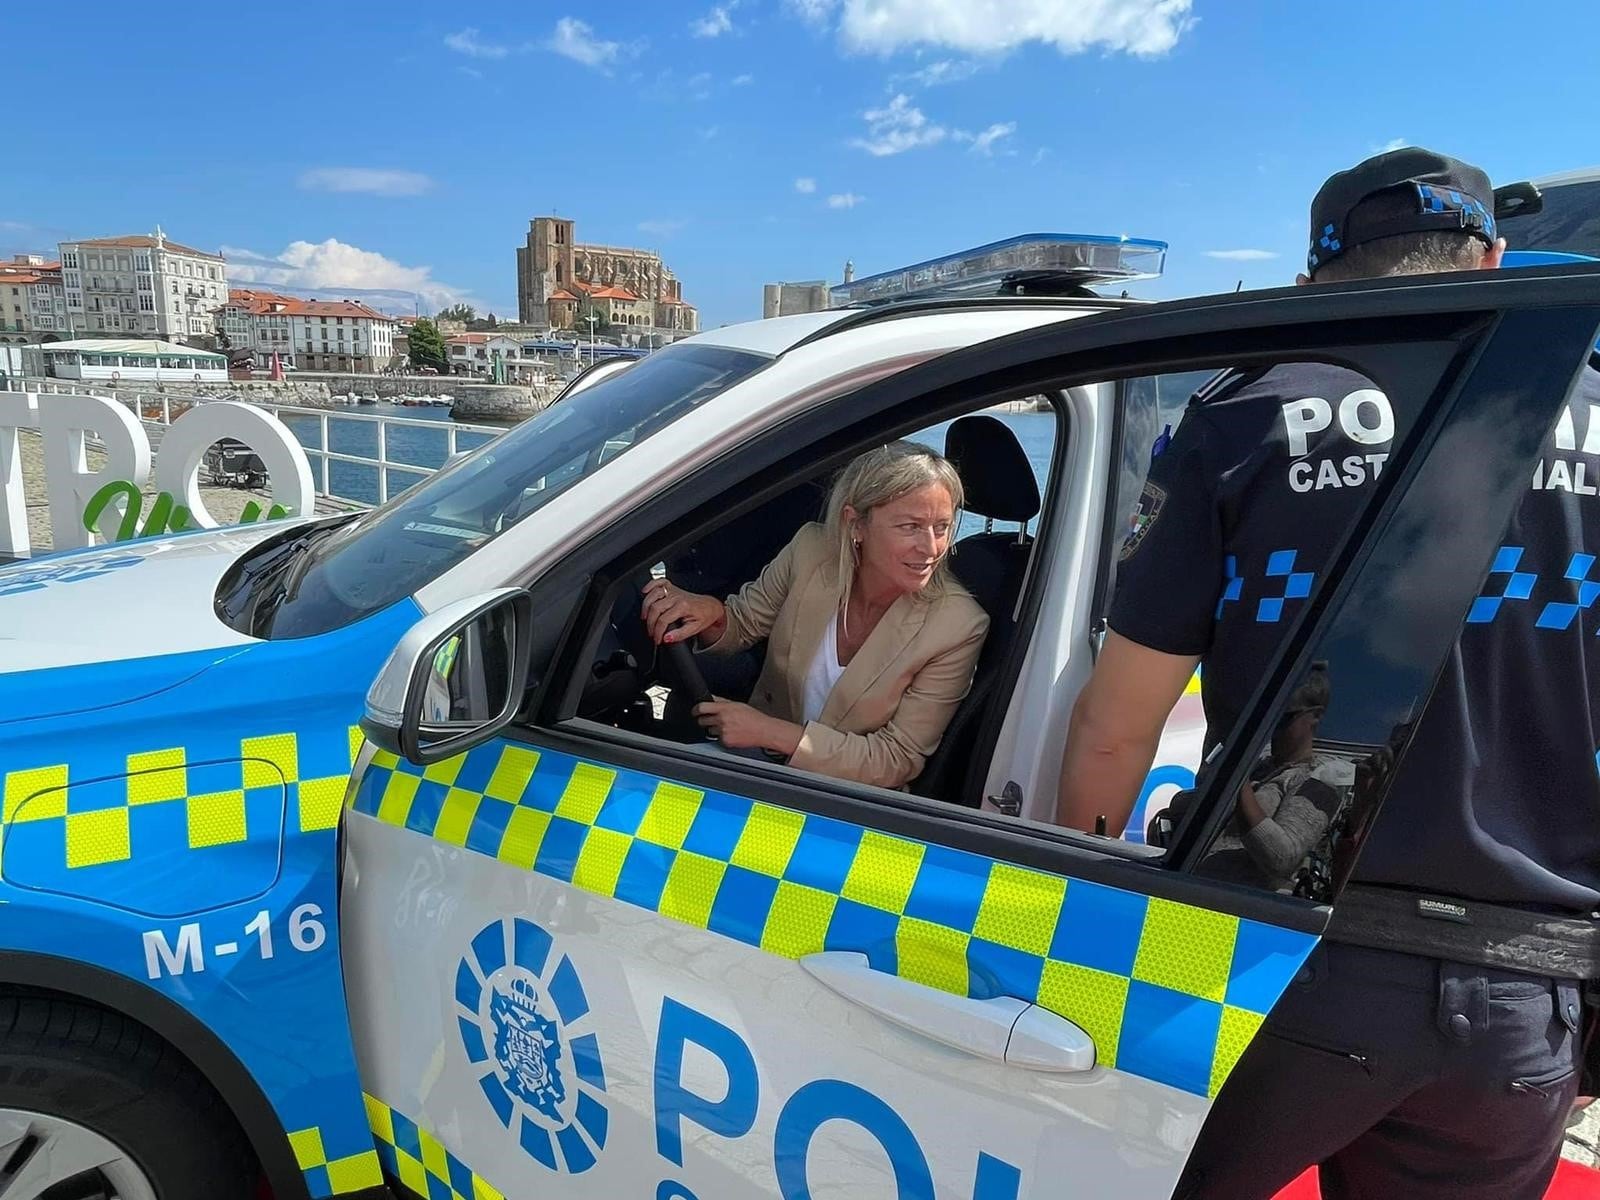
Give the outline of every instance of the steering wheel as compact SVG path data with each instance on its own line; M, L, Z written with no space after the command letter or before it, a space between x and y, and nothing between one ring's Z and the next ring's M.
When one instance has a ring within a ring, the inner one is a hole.
M695 659L689 644L685 642L663 643L660 648L660 660L672 678L675 689L680 687L693 705L712 700L713 696Z

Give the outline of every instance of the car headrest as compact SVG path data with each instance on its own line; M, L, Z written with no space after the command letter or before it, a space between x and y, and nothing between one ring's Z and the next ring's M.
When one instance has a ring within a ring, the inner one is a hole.
M945 454L960 474L964 488L966 510L982 517L1004 521L1027 522L1039 514L1041 501L1033 469L1017 437L1004 423L992 416L978 414L957 419L948 429L945 441Z

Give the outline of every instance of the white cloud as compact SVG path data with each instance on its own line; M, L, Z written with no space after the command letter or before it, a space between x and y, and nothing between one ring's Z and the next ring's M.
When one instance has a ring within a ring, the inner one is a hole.
M714 38L733 31L733 25L730 14L737 5L736 1L732 3L714 6L706 15L690 22L690 30L696 38Z
M342 193L357 193L391 197L419 195L431 189L434 181L427 175L412 171L355 167L327 167L307 170L299 176L298 185L301 189Z
M330 238L320 243L294 241L278 254L264 254L244 248L224 247L230 282L260 284L314 292L321 288L335 293L339 288L389 290L416 294L430 310L472 298L465 290L432 278L430 266L406 266L374 251L365 250Z
M1241 249L1209 250L1204 252L1205 256L1210 258L1231 261L1260 261L1274 259L1280 257L1279 253L1263 249L1243 248Z
M1031 165L1036 166L1040 165L1051 153L1050 147L1039 147L1034 153L1031 160Z
M1396 137L1378 145L1374 145L1371 149L1372 154L1386 153L1401 149L1412 144L1409 139L1402 137Z
M975 76L983 69L983 64L973 60L946 60L936 61L915 71L893 76L892 83L905 82L924 88L957 83Z
M850 209L864 201L865 197L854 193L846 192L847 193L832 194L827 197L827 206L831 209Z
M511 47L504 44L485 42L480 37L480 31L475 27L468 27L458 32L447 35L444 39L444 44L449 48L459 53L478 58L500 59L506 57L511 51Z
M655 218L642 221L638 223L637 228L640 232L659 237L669 237L683 229L688 222L680 219Z
M1016 122L993 123L984 130L975 134L959 130L953 135L956 141L970 143L971 152L992 157L996 143L1014 134L1017 127Z
M707 141L712 140L718 136L720 132L720 125L712 125L697 129L697 133L700 138Z
M712 77L709 72L701 72L687 79L686 86L694 100L704 100L710 98Z
M944 140L949 132L943 126L930 122L920 109L912 105L905 94L896 94L886 107L866 111L863 115L868 124L867 137L853 139L852 144L878 157L895 155L915 148L934 145Z
M754 75L747 73L734 77L731 82L732 86L737 87L751 85L754 81Z
M1094 48L1152 58L1168 53L1196 21L1189 15L1193 0L788 0L789 9L815 25L835 25L841 42L848 50L886 54L921 45L945 48L969 54L1000 55L1032 42L1053 46L1062 54L1077 54Z
M815 193L817 187L816 180L810 177L800 177L795 180L794 185L795 190L802 194L810 194Z
M557 22L554 33L544 46L553 52L593 68L604 68L614 63L622 52L621 43L600 39L589 24L572 17L562 17Z
M828 22L838 6L839 0L786 0L786 6L803 20L811 24L821 26Z

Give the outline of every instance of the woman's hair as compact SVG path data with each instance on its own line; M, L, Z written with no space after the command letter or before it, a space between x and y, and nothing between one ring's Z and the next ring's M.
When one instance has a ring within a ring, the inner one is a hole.
M847 521L844 510L849 506L864 520L874 509L930 484L939 484L949 492L953 507L951 537L953 542L965 495L959 475L952 464L929 447L901 439L863 453L850 462L834 480L827 503L826 526L836 545L841 591L841 607L848 601L856 569L853 522ZM920 595L929 600L945 594L949 586L948 550Z

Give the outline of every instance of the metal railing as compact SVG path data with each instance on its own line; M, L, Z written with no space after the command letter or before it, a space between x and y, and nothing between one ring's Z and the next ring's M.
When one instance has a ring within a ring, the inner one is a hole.
M507 431L504 427L381 415L340 412L267 402L249 402L277 416L313 417L317 420L318 442L317 446L303 445L317 472L317 491L321 495L347 500L355 498L334 496L330 482L330 465L336 461L376 468L379 505L389 499L388 473L392 470L428 477L445 464L426 466L389 458L389 427L411 427L445 431L445 463L460 453L459 437L462 433L487 435L485 441L492 440ZM330 438L330 424L339 421L376 425L377 454L370 456L332 450Z
M376 471L377 504L386 502L390 497L389 473L395 471L426 478L445 465L428 466L390 457L390 427L410 427L443 432L445 444L445 464L462 451L459 440L463 434L484 437L468 449L474 450L506 432L508 427L375 414L353 413L249 399L244 402L280 417L313 419L316 436L315 444L308 444L303 432L308 421L297 421L296 436L313 465L315 489L320 496L358 505L370 504L369 500L336 494L332 489L331 465L344 462ZM47 394L69 393L94 395L121 403L147 426L168 427L194 404L209 400L161 393L121 394L91 385L31 378L26 383L26 390ZM333 449L331 435L334 422L375 426L376 455L368 455Z

